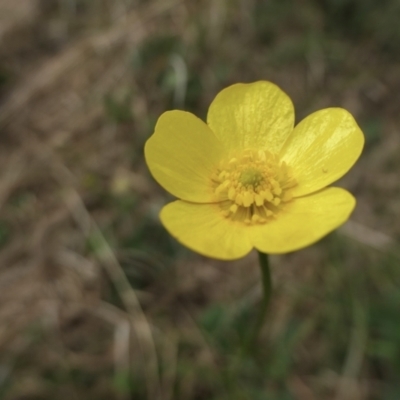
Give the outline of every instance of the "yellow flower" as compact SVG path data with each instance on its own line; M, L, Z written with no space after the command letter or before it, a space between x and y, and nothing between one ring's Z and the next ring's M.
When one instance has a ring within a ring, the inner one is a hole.
M209 109L206 124L191 113L176 110L166 112L159 118L154 133L145 145L145 156L150 171L159 184L179 199L166 205L161 211L160 218L165 227L177 240L191 249L207 256L226 260L240 258L255 248L261 252L273 254L290 252L312 244L345 222L355 207L355 198L342 188L326 187L344 175L358 159L364 144L363 134L354 119L346 110L339 108L324 109L311 114L294 127L294 107L289 97L273 83L260 81L249 84L235 84L223 90L216 96Z

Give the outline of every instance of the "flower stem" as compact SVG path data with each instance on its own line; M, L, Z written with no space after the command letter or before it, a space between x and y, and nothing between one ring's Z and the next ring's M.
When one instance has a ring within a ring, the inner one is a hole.
M262 252L258 252L259 262L260 265L262 278L263 296L262 300L255 330L254 341L256 341L263 324L265 320L269 305L272 292L272 282L268 255Z
M249 340L246 344L245 348L246 352L253 350L256 344L259 335L266 318L267 313L270 301L272 290L272 284L270 268L268 255L262 252L258 252L259 262L261 270L262 285L263 291L263 295L254 329L251 333L248 338Z

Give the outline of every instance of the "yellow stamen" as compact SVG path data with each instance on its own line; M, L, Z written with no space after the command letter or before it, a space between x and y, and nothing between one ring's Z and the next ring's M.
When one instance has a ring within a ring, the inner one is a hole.
M260 194L263 198L264 199L267 201L271 201L273 198L273 196L270 190L263 190Z
M272 203L276 206L277 206L281 203L281 199L279 197L275 197L272 201Z
M232 186L231 186L228 191L228 199L230 200L234 200L236 197L236 191L234 187Z
M229 209L234 215L237 211L238 209L239 208L237 204L232 204Z
M278 213L293 197L289 190L297 184L290 171L290 167L285 162L280 162L279 157L265 150L258 150L246 149L242 153L238 153L221 163L218 169L213 172L210 179L217 199L221 204L223 216L227 218L233 218L246 224L261 224L266 223Z
M243 206L246 207L250 207L251 204L253 204L254 200L253 194L247 191L245 191L243 197Z
M236 199L235 200L236 204L240 205L241 207L243 204L243 195L239 193L239 194L236 195Z
M254 196L255 202L257 206L262 206L264 202L264 201L263 197L259 194L255 194Z

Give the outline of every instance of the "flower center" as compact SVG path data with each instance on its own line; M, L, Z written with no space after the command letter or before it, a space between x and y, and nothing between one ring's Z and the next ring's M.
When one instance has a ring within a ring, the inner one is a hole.
M286 202L292 199L291 189L298 184L291 175L290 169L285 162L281 162L277 156L266 150L257 150L247 149L242 153L221 162L216 172L212 177L212 184L223 215L227 218L244 222L248 224L264 223L275 216Z

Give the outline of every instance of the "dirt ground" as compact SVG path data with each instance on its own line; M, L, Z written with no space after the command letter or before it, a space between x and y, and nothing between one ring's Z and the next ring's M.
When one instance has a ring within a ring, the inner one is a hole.
M157 399L348 400L400 400L400 267L398 245L400 238L400 112L400 6L394 1L327 0L0 0L0 400L75 399ZM293 254L272 257L274 289L271 314L254 353L243 358L239 353L249 321L254 317L261 295L256 253L234 262L222 262L201 257L183 248L165 232L158 219L159 209L170 199L151 177L143 160L143 146L163 110L182 108L204 118L212 98L229 83L272 80L288 93L296 106L297 122L312 111L331 106L346 107L355 117L365 133L366 145L359 163L337 184L350 190L357 198L357 207L349 222L318 244Z

